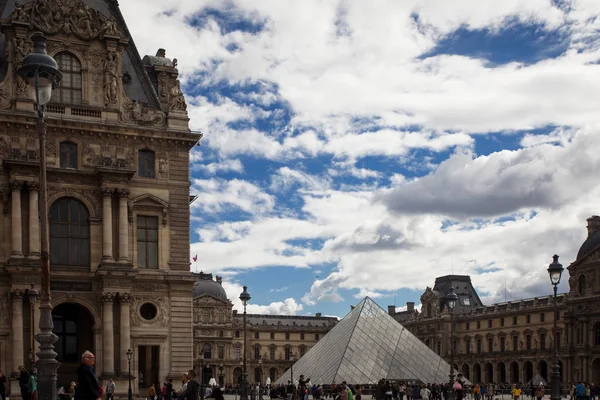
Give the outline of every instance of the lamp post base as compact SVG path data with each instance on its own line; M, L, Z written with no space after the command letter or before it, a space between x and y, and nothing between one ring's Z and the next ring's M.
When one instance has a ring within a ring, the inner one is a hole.
M38 400L57 400L57 371L60 364L56 359L57 354L54 350L54 345L58 338L52 331L53 327L52 316L52 307L49 301L45 301L40 304L40 333L36 335L36 340L40 343L37 366L38 374Z
M561 400L562 396L561 394L560 379L560 367L556 361L552 364L551 383L551 397L550 395L551 400Z
M242 379L241 388L240 400L248 400L248 380L247 373L243 373Z

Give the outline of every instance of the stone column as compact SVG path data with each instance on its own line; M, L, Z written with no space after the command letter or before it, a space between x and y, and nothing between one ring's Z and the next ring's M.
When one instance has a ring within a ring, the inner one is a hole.
M128 361L125 353L131 348L130 316L130 309L131 295L127 293L123 293L119 295L120 307L120 357L121 375L128 373Z
M23 315L23 304L22 300L25 293L22 289L17 289L10 292L12 307L12 346L13 372L18 373L18 366L24 366L24 333L23 326L24 328Z
M22 216L21 211L21 196L22 182L17 181L13 181L10 183L11 193L11 222L12 244L11 257L23 257L22 246L22 229L21 220Z
M28 184L29 190L29 257L33 257L38 258L40 255L40 244L41 246L40 236L39 203L39 186L37 182L33 182Z
M129 248L128 233L129 235L128 226L128 207L127 202L130 191L125 189L118 190L119 200L119 262L129 262Z
M114 323L113 318L113 302L116 294L107 292L102 294L100 298L103 304L103 358L103 376L114 376L114 344L113 327Z
M103 242L103 261L113 261L113 245L112 240L113 236L112 211L112 195L115 190L108 188L103 188L102 192L103 196L103 211L102 220Z

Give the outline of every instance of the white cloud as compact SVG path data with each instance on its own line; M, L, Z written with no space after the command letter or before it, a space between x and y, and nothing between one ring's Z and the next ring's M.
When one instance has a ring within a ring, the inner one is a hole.
M252 298L247 307L247 312L253 314L289 315L296 315L303 311L303 306L299 304L292 298L287 298L282 301L273 302L267 305L261 305L252 303ZM233 304L233 309L243 313L243 305L239 297L243 290L243 286L236 282L223 281L223 288L225 289L227 296ZM251 288L247 289L252 297L252 290Z
M235 179L227 181L216 179L195 179L192 184L191 193L198 195L198 199L192 205L192 209L198 209L205 213L219 213L231 207L236 208L251 214L264 214L269 212L273 209L275 201L273 197L255 185L246 181Z
M204 171L207 175L215 175L221 172L235 172L240 173L244 172L244 168L242 162L238 159L228 159L223 161L206 164L192 164L192 170L196 169Z

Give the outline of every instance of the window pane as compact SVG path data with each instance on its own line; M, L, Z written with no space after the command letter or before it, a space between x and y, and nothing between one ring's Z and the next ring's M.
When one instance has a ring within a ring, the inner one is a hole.
M73 240L71 241L70 252L70 260L69 265L80 265L79 258L79 251L78 240Z
M80 249L81 265L88 266L90 263L90 256L89 252L90 248L90 244L89 239L82 239L78 242L80 242Z
M138 175L141 177L154 178L155 176L154 166L155 162L155 156L153 151L147 150L140 150L138 154Z
M141 268L145 268L146 266L146 243L144 242L138 242L138 267Z
M68 239L59 239L59 257L58 264L63 265L70 265L69 261L68 246Z
M158 231L155 229L150 230L150 228L147 232L147 239L148 241L157 242L158 240Z
M148 250L148 258L147 260L148 264L148 268L158 269L158 244L156 243L149 243L147 244Z
M59 240L55 238L51 238L50 241L50 260L51 264L58 264L59 244L58 245Z
M156 217L147 217L146 219L147 227L150 228L157 229L158 227L158 218Z

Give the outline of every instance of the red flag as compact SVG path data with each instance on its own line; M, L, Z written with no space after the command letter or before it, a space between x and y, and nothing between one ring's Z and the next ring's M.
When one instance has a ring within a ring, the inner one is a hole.
M197 254L193 257L193 261L196 262L197 260Z

